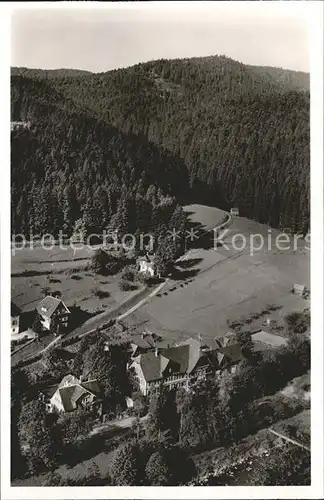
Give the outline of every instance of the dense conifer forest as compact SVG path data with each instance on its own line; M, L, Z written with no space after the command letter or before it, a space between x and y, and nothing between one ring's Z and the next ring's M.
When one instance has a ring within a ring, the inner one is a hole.
M309 83L307 74L272 68L247 66L223 56L174 60L159 60L98 74L66 70L47 71L13 68L11 84L12 102L12 120L30 120L30 129L12 132L12 232L26 231L32 227L35 231L54 231L64 223L70 233L78 222L100 231L116 219L116 214L127 213L124 218L128 231L149 225L142 218L151 219L152 210L158 206L168 204L175 210L177 204L186 201L201 202L227 209L238 205L241 214L272 226L289 228L293 231L307 232L309 225Z
M80 109L70 100L65 99L45 83L20 77L12 77L12 115L15 120L30 121L30 127L14 131L11 136L12 186L12 232L42 234L46 232L56 235L61 228L70 237L75 230L82 228L85 234L100 233L105 229L118 230L123 234L140 230L146 231L155 220L155 229L161 220L166 224L178 208L177 203L188 192L188 176L184 163L178 158L173 157L168 151L151 144L142 136L123 133Z

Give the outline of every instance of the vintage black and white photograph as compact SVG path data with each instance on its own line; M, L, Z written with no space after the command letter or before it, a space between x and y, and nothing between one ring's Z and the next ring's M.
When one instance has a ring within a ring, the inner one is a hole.
M10 289L4 301L10 302L11 332L1 331L9 345L6 355L10 371L10 392L7 466L12 498L28 498L18 491L29 487L230 486L312 486L320 481L311 467L311 411L318 401L311 372L311 336L316 362L322 366L323 329L313 327L323 306L314 310L313 299L321 304L320 263L317 283L311 282L311 234L317 232L311 221L311 127L311 23L304 2L186 2L175 6L170 2L124 3L58 2L55 6L29 5L17 4L11 13L10 51L10 205L10 241L1 242L10 248ZM323 169L312 157L312 171ZM322 446L322 430L318 431L317 446ZM320 425L322 409L315 406Z

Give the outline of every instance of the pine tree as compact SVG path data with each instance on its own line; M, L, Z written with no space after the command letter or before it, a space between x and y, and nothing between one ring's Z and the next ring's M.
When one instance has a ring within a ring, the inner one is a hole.
M169 484L171 477L171 472L168 465L165 454L166 453L161 450L153 453L150 457L147 463L145 470L147 478L149 482L152 486L165 486Z
M111 478L114 485L121 486L138 486L141 482L142 478L140 472L139 459L139 455L138 450L135 444L131 442L118 446L111 467Z
M44 404L38 400L34 400L27 403L22 407L19 419L19 433L20 445L27 447L26 459L29 471L33 474L45 468L51 469L55 461L55 442L48 420Z

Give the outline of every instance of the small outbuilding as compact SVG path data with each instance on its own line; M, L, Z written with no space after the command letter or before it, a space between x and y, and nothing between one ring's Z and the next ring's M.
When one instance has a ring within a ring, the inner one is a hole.
M306 285L296 284L294 284L293 291L293 293L302 297L304 297L306 294L307 290Z
M232 216L239 216L239 209L237 207L233 207L232 209L231 207L230 214Z

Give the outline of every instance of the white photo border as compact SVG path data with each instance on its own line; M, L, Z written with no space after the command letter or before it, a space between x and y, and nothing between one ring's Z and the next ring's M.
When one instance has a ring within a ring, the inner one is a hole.
M302 498L307 499L324 498L323 483L323 304L323 120L323 5L321 1L270 1L256 2L252 1L202 2L77 2L14 2L2 3L0 7L1 56L1 108L0 119L2 146L1 151L2 168L0 189L1 217L0 223L1 233L1 423L1 496L4 500L23 499L105 499L109 498L156 499L170 498L193 499L225 499ZM10 19L12 11L16 9L126 9L165 8L184 9L209 8L236 9L244 3L252 11L261 12L257 9L280 9L286 13L300 9L308 23L310 35L311 85L311 225L312 243L311 247L312 337L312 368L311 372L312 404L311 418L312 480L311 486L299 487L233 487L62 487L12 487L10 483L10 338L7 333L10 319L9 312L10 294L10 127Z

